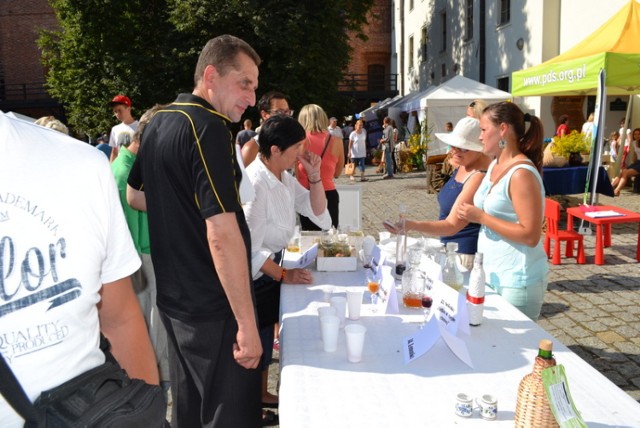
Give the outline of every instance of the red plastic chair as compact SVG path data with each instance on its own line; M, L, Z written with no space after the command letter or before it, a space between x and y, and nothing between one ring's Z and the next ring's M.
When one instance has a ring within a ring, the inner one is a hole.
M582 235L572 230L558 230L558 224L560 217L560 203L546 197L545 202L545 208L546 230L544 244L545 251L548 257L551 257L550 250L550 241L554 239L555 243L551 264L557 265L561 265L561 241L566 241L566 248L565 257L573 257L573 251L574 241L578 242L577 257L577 264L585 264L584 244L584 240Z

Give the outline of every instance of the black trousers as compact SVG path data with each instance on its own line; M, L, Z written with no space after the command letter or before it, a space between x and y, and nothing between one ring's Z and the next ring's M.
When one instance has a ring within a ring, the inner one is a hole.
M338 191L334 189L334 190L325 191L327 202L327 208L329 212L331 218L332 226L337 229L339 225L339 195ZM307 217L300 215L301 230L310 231L317 231L322 230Z
M236 341L237 324L233 316L221 321L185 321L174 319L159 311L167 332L168 340L170 373L173 401L172 419L171 424L172 428L212 427L241 427L252 428L261 426L261 371L257 369L245 369L233 359L233 346Z

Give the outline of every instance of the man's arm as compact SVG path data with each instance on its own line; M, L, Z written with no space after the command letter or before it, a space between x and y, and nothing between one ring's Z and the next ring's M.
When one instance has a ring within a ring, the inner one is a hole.
M237 220L235 211L212 216L206 219L207 235L210 251L219 277L238 325L237 341L234 345L234 357L241 366L247 368L257 368L262 352L262 348L258 334L255 311L250 291L250 281L246 249Z
M116 359L131 378L141 379L150 384L159 384L159 378L156 360L141 310L132 288L130 277L126 277L110 283L104 284L100 292L101 300L98 304L98 310L101 330L111 344L111 352Z
M250 163L254 161L257 156L259 151L259 147L257 142L252 138L243 145L241 150L243 162L245 167L249 166Z
M147 208L146 207L146 199L144 191L134 189L132 186L127 185L126 191L126 195L127 203L133 208L137 210L146 212Z

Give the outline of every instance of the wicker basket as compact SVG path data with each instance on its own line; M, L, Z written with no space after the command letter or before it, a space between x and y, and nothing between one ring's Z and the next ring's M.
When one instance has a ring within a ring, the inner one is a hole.
M556 421L545 393L541 374L542 370L556 365L555 359L545 359L540 357L536 357L533 372L525 376L520 383L518 393L515 414L515 427L523 427L537 428L548 427L559 427Z

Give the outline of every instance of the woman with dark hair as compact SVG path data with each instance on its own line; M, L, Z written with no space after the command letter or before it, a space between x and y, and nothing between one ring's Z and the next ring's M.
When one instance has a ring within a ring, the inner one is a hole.
M560 124L557 128L556 132L556 136L561 137L563 137L569 134L570 132L569 128L567 124L569 117L568 115L564 114L559 117L559 120Z
M304 215L324 229L330 228L331 222L324 191L320 178L320 156L305 150L306 132L293 117L282 115L273 115L263 123L259 135L259 156L247 167L246 172L255 190L255 199L242 207L251 233L251 262L259 324L259 331L264 352L261 361L263 373L262 390L262 401L264 407L277 407L277 397L267 392L269 366L273 352L274 324L278 321L280 289L280 283L307 284L312 282L311 272L306 269L285 269L280 266L281 255L294 233L297 213ZM296 159L305 170L311 183L310 190L305 189L287 170L294 167Z
M484 253L484 266L487 284L533 320L538 319L547 286L549 269L546 256L540 239L543 219L545 194L541 176L543 128L539 118L522 112L521 108L510 102L503 102L487 106L480 120L481 132L480 139L484 146L484 153L495 159L490 165L487 173L474 196L474 205L461 203L458 213L459 217L473 223L482 224L478 240L478 252Z

